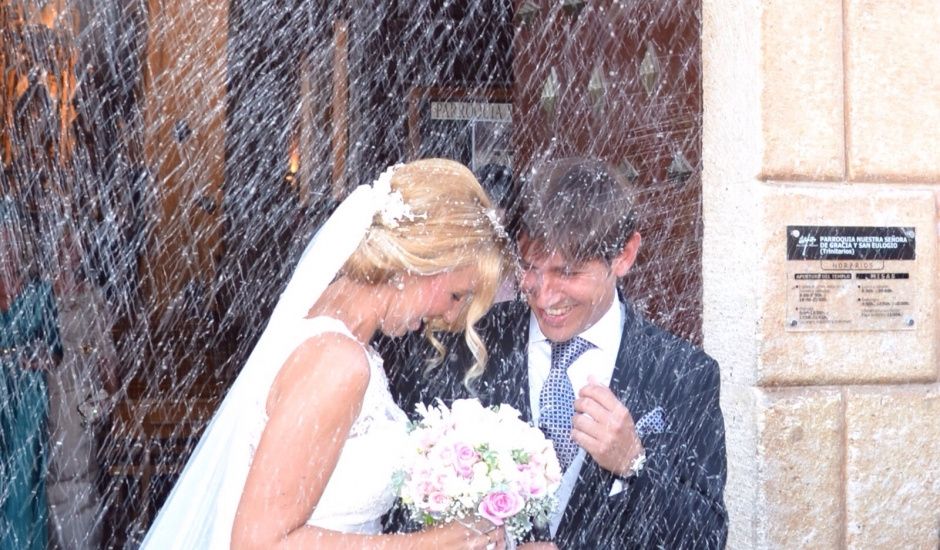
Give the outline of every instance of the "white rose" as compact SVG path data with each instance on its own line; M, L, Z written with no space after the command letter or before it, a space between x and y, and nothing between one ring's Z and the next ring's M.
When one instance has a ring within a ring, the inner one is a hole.
M469 493L476 495L482 495L488 493L493 486L494 485L484 469L483 473L474 472L474 475L469 486Z

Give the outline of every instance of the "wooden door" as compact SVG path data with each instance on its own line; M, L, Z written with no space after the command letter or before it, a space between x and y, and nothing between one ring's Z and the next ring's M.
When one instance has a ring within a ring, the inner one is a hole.
M148 302L153 308L150 316L155 332L177 332L179 316L175 314L195 305L208 306L220 236L218 215L224 168L227 18L228 2L219 0L149 0L144 75L144 139L146 164L152 178L155 224L142 271L142 277Z
M38 209L37 194L46 196L38 201L58 206L65 194L62 171L68 168L76 142L72 124L77 117L74 103L77 81L78 51L75 44L77 33L77 13L63 0L54 0L43 3L0 1L0 166L11 181L5 184L22 200L26 201L28 209ZM38 172L45 172L50 177L34 179L29 176Z
M517 173L523 174L539 156L596 156L619 167L635 184L643 242L639 260L626 281L626 295L657 324L693 341L701 342L701 105L700 0L607 0L591 1L516 0L514 22L513 63Z

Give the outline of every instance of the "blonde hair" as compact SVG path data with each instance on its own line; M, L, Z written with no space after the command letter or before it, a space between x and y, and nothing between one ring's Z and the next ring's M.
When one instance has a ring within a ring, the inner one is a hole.
M392 228L384 223L379 212L375 216L371 227L355 252L347 261L342 271L350 279L369 284L384 284L403 274L428 276L473 266L479 274L478 285L459 319L452 325L446 327L441 319L427 329L427 335L442 359L445 349L433 335L434 330L464 330L467 344L476 361L465 376L465 383L479 376L485 368L487 353L483 342L473 327L492 305L500 282L508 271L508 237L496 220L493 207L485 192L471 171L460 163L445 159L427 159L410 162L395 168L391 178L391 190L399 192L413 215L397 221Z

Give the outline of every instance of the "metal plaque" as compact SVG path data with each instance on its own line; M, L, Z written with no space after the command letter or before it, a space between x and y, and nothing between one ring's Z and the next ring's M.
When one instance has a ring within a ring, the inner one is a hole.
M916 236L914 227L793 226L787 226L787 309L786 330L791 331L859 331L909 330L915 329L914 309L915 285L912 274L916 259Z

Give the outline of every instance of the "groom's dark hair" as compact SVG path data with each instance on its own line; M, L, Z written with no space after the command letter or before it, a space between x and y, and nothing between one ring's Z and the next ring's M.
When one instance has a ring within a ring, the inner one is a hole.
M609 263L621 252L627 241L636 230L636 215L634 203L634 191L618 171L601 160L583 158L570 158L540 162L530 171L521 191L521 210L519 224L519 235L534 243L547 252L559 253L569 260L579 262L601 259Z

